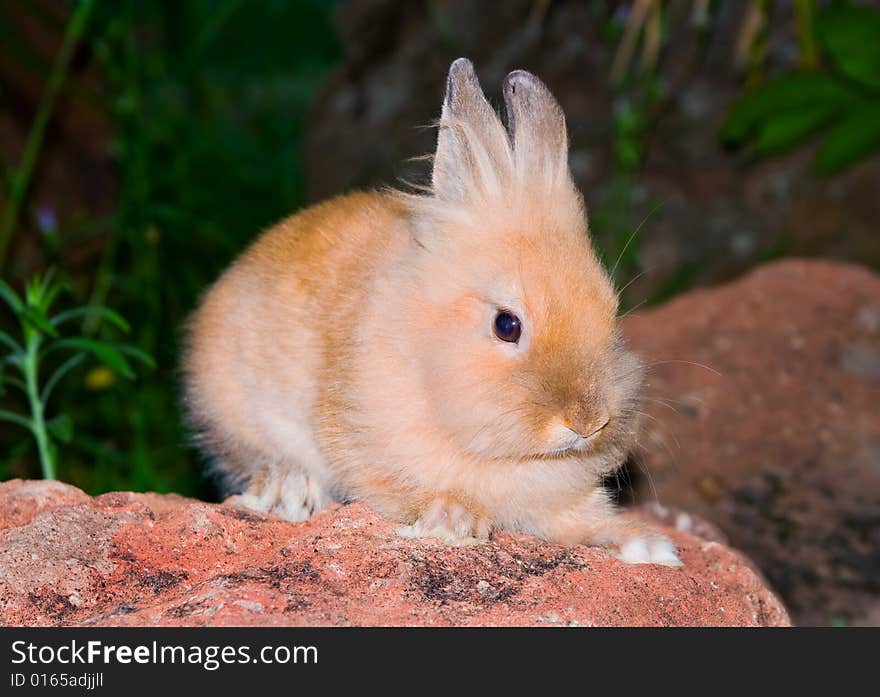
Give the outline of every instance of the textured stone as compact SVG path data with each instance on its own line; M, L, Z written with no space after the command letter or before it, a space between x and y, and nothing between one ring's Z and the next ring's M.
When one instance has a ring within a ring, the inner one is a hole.
M681 548L684 569L624 564L600 548L562 548L525 535L499 534L488 544L460 547L397 536L394 526L361 504L335 505L305 523L298 524L171 495L114 493L92 498L62 483L15 481L0 484L0 610L3 623L17 625L774 625L788 625L787 612L747 560L714 538L717 534L688 515L646 508L635 515L669 521L685 529L665 528ZM695 537L698 531L714 539Z
M880 612L880 341L880 277L860 267L832 262L786 261L762 267L732 285L688 293L657 309L635 313L626 319L626 334L650 366L648 397L636 467L631 467L637 501L658 500L691 511L721 527L733 545L751 557L783 597L797 624L875 624Z

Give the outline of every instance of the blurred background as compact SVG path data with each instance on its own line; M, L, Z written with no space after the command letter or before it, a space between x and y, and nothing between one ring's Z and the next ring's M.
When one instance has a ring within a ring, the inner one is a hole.
M572 171L586 198L596 245L614 271L626 311L651 307L694 288L720 284L770 261L790 256L827 257L880 269L880 3L851 0L512 0L501 2L358 0L191 0L180 2L5 0L0 5L0 255L5 305L0 310L3 393L0 397L0 479L51 474L93 493L117 489L173 491L209 499L216 495L191 447L181 418L177 370L182 325L206 286L262 229L304 205L350 189L426 180L427 166L410 158L430 152L448 64L461 54L473 59L489 99L499 105L501 80L510 69L527 68L541 77L559 99L569 122ZM27 354L36 336L52 355Z

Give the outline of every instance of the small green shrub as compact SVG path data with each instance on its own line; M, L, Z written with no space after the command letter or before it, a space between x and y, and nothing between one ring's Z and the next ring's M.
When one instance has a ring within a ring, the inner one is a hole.
M18 296L8 284L0 279L0 296L19 320L21 337L17 340L7 332L0 331L0 342L7 351L0 361L0 397L5 395L7 386L16 388L28 404L24 413L0 409L0 420L13 423L30 430L37 444L43 477L55 479L58 460L58 443L68 443L72 440L74 424L70 415L62 412L49 419L47 405L55 387L72 370L90 357L96 359L118 374L133 380L134 373L127 356L152 367L154 362L146 353L130 345L79 336L63 336L59 329L74 320L88 318L109 323L125 333L130 331L128 324L120 315L108 308L96 306L75 307L51 315L50 311L59 295L66 289L63 283L53 282L51 271L42 277L36 276L26 285L24 297ZM51 366L45 381L41 380L42 369L47 365Z
M721 134L722 140L732 146L750 144L755 155L761 157L788 151L824 131L824 139L816 154L815 163L819 172L830 173L844 169L880 150L880 8L844 5L833 6L818 14L816 21L817 34L829 66L826 72L791 71L741 96L731 109Z

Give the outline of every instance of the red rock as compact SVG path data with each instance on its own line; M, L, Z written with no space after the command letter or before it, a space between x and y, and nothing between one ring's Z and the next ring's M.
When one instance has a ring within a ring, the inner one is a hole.
M633 346L652 365L637 467L636 501L654 500L691 511L721 527L733 545L753 559L785 601L797 624L876 624L880 611L880 284L880 277L860 267L832 262L792 260L765 266L730 285L688 293L657 309L634 313L624 326Z
M666 531L680 546L684 569L624 564L603 550L585 547L565 548L525 535L497 534L490 544L452 548L439 542L401 538L391 525L362 504L336 505L305 523L298 524L171 495L114 493L92 498L64 483L12 481L0 484L0 605L3 623L15 625L773 625L788 625L786 610L743 556L719 542L670 527ZM699 533L693 518L665 511L666 518ZM652 517L647 509L637 515Z
M20 481L16 487L0 487L0 527L13 527L25 524L32 520L42 511L52 507L68 504L84 503L90 498L80 490L56 481L38 481Z

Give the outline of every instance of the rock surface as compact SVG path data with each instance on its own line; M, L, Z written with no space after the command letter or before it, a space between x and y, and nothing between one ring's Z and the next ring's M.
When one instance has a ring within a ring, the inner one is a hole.
M524 535L498 534L491 543L463 548L399 537L388 523L361 504L336 505L307 522L297 524L171 495L110 493L92 499L76 488L55 482L13 480L0 485L0 621L13 625L749 625L788 625L787 612L744 557L718 541L673 528L666 529L680 547L685 569L623 564L601 549L583 547L567 549ZM663 510L654 513L692 532L714 537L713 529L686 515Z
M691 292L655 310L638 312L627 318L625 328L633 347L650 363L649 385L637 467L632 467L637 502L655 500L691 511L715 523L757 564L784 599L796 624L880 624L880 277L860 267L830 262L787 261L760 268L737 282L715 289Z

